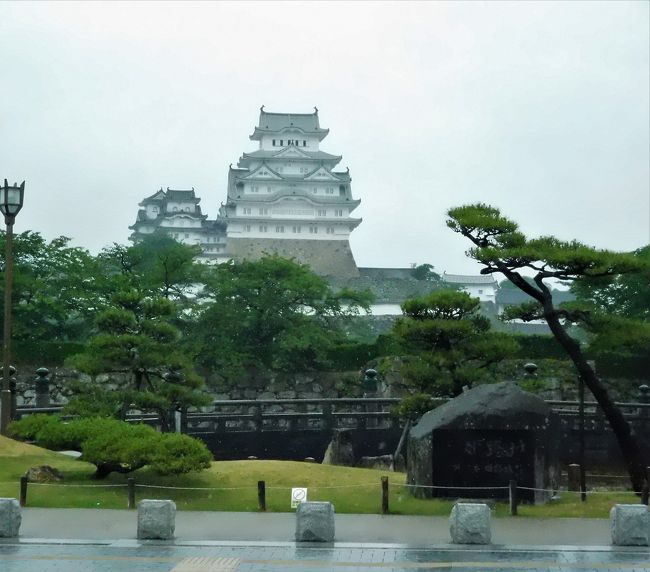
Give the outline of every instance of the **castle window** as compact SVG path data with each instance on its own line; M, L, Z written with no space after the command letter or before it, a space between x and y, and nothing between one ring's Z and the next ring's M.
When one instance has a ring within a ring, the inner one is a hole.
M292 228L292 232L295 233L301 233L301 226L293 226Z
M283 140L280 140L280 146L284 146L283 143L284 143Z
M307 141L305 140L303 140L303 147L306 147Z
M334 234L334 228L332 227L327 227L326 230L327 234Z
M334 190L333 187L327 187L326 189L326 193L329 194L333 194Z
M317 216L324 217L325 217L327 213L326 209L318 209L317 212Z
M335 212L335 216L339 216L339 217L343 216L343 210L341 209L336 209Z
M274 138L272 141L272 145L275 146L276 146L276 141Z
M245 225L245 230L246 232L250 232L251 230L251 225Z
M251 192L256 193L259 191L259 186L255 185L254 185L252 186L251 187Z
M317 234L318 232L318 227L314 226L310 226L310 233L313 234Z
M259 228L259 232L267 232L267 226L265 225L260 225Z
M251 214L251 208L249 207L244 207L243 210L243 214Z
M276 233L284 233L284 226L276 226Z
M189 238L190 235L187 233L185 233L185 237L186 239Z
M269 186L266 187L266 192L269 193L273 192L272 191L271 187Z
M262 215L268 215L268 208L259 208L259 214Z
M483 290L481 289L479 289L478 292L479 294L483 294Z

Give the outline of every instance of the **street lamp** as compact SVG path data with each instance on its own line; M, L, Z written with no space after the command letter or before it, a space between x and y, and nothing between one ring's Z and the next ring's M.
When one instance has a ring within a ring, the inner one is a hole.
M4 315L3 346L3 366L2 389L0 393L0 434L6 435L8 425L11 420L11 390L10 386L11 376L10 368L11 354L11 315L13 256L12 252L13 240L13 226L16 216L23 206L25 181L19 187L16 182L11 187L5 178L4 185L0 187L0 212L4 215L6 227L5 246L5 269Z

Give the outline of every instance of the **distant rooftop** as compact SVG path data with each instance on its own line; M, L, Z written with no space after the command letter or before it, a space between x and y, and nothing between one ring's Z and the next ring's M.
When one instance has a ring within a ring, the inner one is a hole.
M488 284L495 285L498 283L492 275L460 275L443 273L442 280L449 283L458 284Z

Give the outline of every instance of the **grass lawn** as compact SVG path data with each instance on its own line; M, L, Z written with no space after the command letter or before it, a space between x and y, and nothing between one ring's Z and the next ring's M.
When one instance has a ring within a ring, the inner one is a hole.
M138 485L136 492L137 499L148 498L173 499L180 510L257 511L257 481L266 481L267 511L290 512L290 487L308 487L309 500L325 500L333 502L338 513L379 513L381 508L380 476L387 475L390 481L390 513L395 514L447 516L454 501L415 499L404 490L405 474L298 462L253 460L214 462L211 468L202 472L174 477L161 477L143 469L132 474ZM0 436L0 497L18 497L20 476L30 467L47 464L61 470L65 475L64 486L29 484L27 506L36 507L109 508L127 508L126 475L113 474L103 481L93 480L94 466L64 455L8 439ZM582 503L576 494L562 493L562 499L539 506L521 505L519 511L520 516L551 517L586 517L607 518L614 503L639 503L638 498L631 493L617 492L591 495L586 503ZM212 488L216 490L192 490L145 488L149 486ZM506 503L498 503L496 516L506 516L509 510Z

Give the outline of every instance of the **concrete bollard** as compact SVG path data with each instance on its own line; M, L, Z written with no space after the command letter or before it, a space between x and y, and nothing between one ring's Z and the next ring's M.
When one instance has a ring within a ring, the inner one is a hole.
M174 537L176 506L172 500L143 500L138 503L137 526L137 539L159 539L166 540Z
M11 538L18 537L22 518L20 506L17 499L9 498L0 498L0 538Z
M333 542L335 535L335 513L334 506L329 502L303 502L298 505L296 512L296 529L295 536L296 542Z
M610 510L610 516L611 538L612 545L621 546L649 546L650 524L650 513L647 506L642 504L617 504Z
M453 506L449 520L452 543L461 544L490 544L491 540L491 515L489 505L482 503L458 503Z

